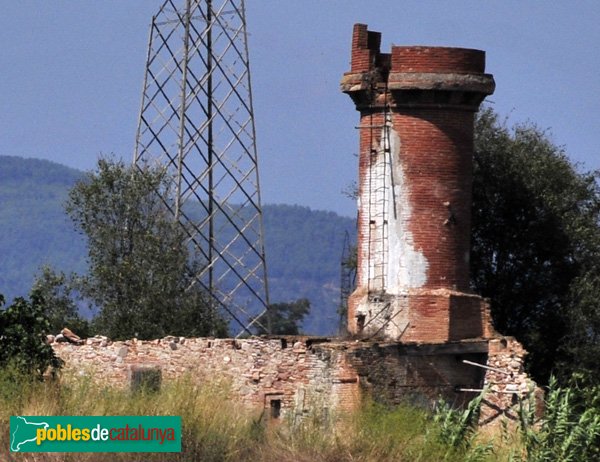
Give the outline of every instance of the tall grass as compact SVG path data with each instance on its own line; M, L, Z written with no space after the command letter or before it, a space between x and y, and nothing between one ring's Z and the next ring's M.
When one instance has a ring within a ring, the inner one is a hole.
M476 431L477 399L465 411L456 411L441 405L434 414L408 404L389 408L373 402L364 403L360 410L327 418L317 412L299 421L285 420L277 424L266 424L261 415L251 412L233 399L227 383L222 381L206 382L200 385L188 378L166 383L157 392L143 391L134 394L130 391L99 387L86 378L68 380L64 383L31 381L12 371L0 371L0 460L36 462L170 461L345 462L427 462L546 461L562 460L586 461L593 454L600 426L598 412L574 409L572 395L562 390L548 392L546 420L534 427L532 409L522 407L523 430L504 440L497 436L491 441ZM133 454L129 453L95 454L9 454L9 415L178 415L182 417L182 454Z
M222 382L211 382L198 387L189 378L165 384L159 392L140 392L133 394L129 391L97 387L88 378L72 381L65 385L28 380L13 372L0 374L0 454L12 461L60 462L133 461L223 461L252 460L252 454L257 446L261 444L264 432L252 414L240 410L238 403L228 398L227 384ZM182 454L133 454L129 453L101 454L9 454L9 415L177 415L182 417Z

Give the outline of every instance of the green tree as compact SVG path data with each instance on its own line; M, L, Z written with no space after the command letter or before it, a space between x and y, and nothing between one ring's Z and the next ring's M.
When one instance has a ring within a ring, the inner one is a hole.
M600 355L600 226L600 192L598 172L581 172L570 162L563 149L554 144L546 133L530 124L508 128L490 108L480 113L476 123L473 201L472 282L474 290L491 299L493 323L501 333L516 336L529 351L529 369L539 381L546 382L552 370L565 379L574 371L584 371L597 380L600 376L596 358Z
M298 335L300 332L300 326L304 317L310 312L310 304L309 300L303 298L290 303L277 303L269 305L269 311L259 318L260 324L257 324L257 332L259 335L268 334L267 330L270 326L271 335Z
M30 302L20 297L15 299L11 305L5 310L0 310L0 367L14 367L20 372L40 378L49 368L53 373L61 367L62 362L54 353L53 349L46 341L46 334L49 328L49 323L45 313L45 302L40 293L34 290L30 297ZM4 303L4 297L0 294L0 309Z
M194 271L202 262L188 252L184 230L173 218L167 205L171 199L170 180L163 169L144 166L140 168L100 158L96 172L91 172L70 191L66 209L76 226L87 238L89 275L81 280L78 290L101 309L94 322L95 328L113 338L135 337L148 339L168 335L224 335L225 325L194 280Z
M35 279L32 290L39 294L44 301L45 307L45 315L47 316L49 324L49 333L57 335L65 326L81 337L86 338L89 334L89 323L79 315L75 294L73 292L75 284L73 280L76 276L67 277L63 272L57 272L48 266L44 266Z

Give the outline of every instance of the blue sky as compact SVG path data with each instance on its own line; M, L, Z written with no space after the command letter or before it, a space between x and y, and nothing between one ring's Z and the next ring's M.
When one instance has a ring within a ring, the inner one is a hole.
M565 147L573 161L584 163L587 169L600 169L600 57L600 1L428 1L284 0L280 1L246 0L257 134L263 201L269 203L296 203L352 216L356 206L339 192L356 177L357 115L349 98L339 92L339 79L349 66L352 25L360 21L383 33L382 50L389 51L390 44L457 46L484 49L487 54L487 71L495 75L497 91L489 100L500 114L508 116L511 122L532 121L552 132L554 142ZM140 99L149 22L163 0L68 0L44 1L22 0L3 3L0 31L0 154L44 158L82 169L92 169L99 153L115 153L131 159Z

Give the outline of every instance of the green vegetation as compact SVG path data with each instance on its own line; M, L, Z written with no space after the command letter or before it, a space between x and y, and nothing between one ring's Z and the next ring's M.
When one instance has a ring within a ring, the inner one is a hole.
M303 319L310 311L310 302L306 299L300 299L294 302L270 304L269 311L262 316L258 318L257 332L259 335L268 333L267 330L272 334L279 335L297 335L301 333L300 326Z
M162 168L127 166L121 162L99 159L97 171L89 173L70 190L65 210L76 225L87 237L89 270L87 275L78 278L76 288L82 296L91 300L101 310L93 321L95 331L116 339L137 337L143 339L159 338L168 335L198 336L226 334L225 324L194 279L195 270L204 263L188 251L185 232L173 216L166 204L172 202L171 181Z
M452 408L445 401L438 401L433 421L439 425L439 437L449 448L450 453L459 449L472 452L471 459L475 460L493 452L493 448L491 444L485 445L478 443L476 430L478 421L480 407L483 400L484 393L482 393L469 402L466 409L459 411Z
M546 383L552 371L565 384L574 372L585 374L591 383L598 383L600 376L597 359L600 354L600 212L600 172L579 172L561 148L552 143L548 135L533 125L518 125L510 130L493 111L487 109L480 114L476 123L472 255L472 281L475 291L491 299L492 315L496 329L503 334L515 336L529 352L528 368L538 382Z
M51 462L150 461L182 461L329 462L438 462L493 462L598 461L600 437L600 409L596 407L583 411L578 404L583 395L575 389L551 388L548 393L546 418L533 427L531 419L524 418L520 433L480 433L473 425L477 418L477 402L467 411L459 412L443 406L433 413L406 404L391 409L368 401L357 411L323 420L316 415L309 415L300 423L285 419L279 424L269 424L263 414L252 412L231 397L227 381L203 380L195 382L189 377L164 383L158 392L139 392L99 387L84 377L63 377L61 381L33 382L6 370L0 372L0 427L8 428L9 415L181 415L183 425L183 450L181 454L35 454L14 454L12 460ZM9 433L4 431L0 433L0 447L8 448Z
M0 310L0 374L4 371L16 371L28 379L35 378L41 379L43 375L48 369L53 373L62 366L62 361L56 357L51 346L45 342L49 324L48 320L45 314L46 306L44 300L37 291L33 291L30 301L20 298L15 299L12 304L4 310ZM0 293L0 309L4 303L4 298Z
M575 387L569 388L560 388L555 378L551 377L545 403L544 415L540 424L536 427L535 410L530 401L523 402L520 409L521 433L524 451L527 455L527 462L553 462L557 461L566 462L593 461L600 460L600 407L599 396L600 387L596 386L583 392Z
M44 266L41 270L41 272L34 282L32 292L37 293L44 301L45 308L44 313L47 318L49 323L47 332L54 334L59 333L65 326L83 338L89 337L90 331L90 327L89 322L80 315L75 299L74 287L78 285L77 275L66 276L63 272L57 272L48 266Z
M0 425L7 429L10 415L182 415L183 429L183 452L179 454L64 454L40 454L35 457L39 461L179 461L199 460L206 461L396 461L400 460L421 461L441 460L463 461L464 451L448 449L439 438L436 426L425 412L408 407L389 410L373 404L366 406L364 410L342 419L338 429L309 417L303 426L293 428L289 422L270 428L266 427L259 414L253 414L245 410L228 396L228 387L223 383L207 383L196 387L189 379L167 384L156 394L148 395L142 393L133 395L128 391L98 388L85 380L79 380L68 386L61 386L55 383L16 383L13 376L0 375ZM0 434L0 447L8 448L8 431Z

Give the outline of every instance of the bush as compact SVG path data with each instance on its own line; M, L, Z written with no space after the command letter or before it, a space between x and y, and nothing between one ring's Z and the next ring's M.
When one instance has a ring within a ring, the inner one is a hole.
M45 313L45 303L39 292L33 290L29 301L19 297L5 310L0 312L0 368L9 368L34 377L41 378L48 369L53 373L61 367L62 362L54 353L53 349L46 341L46 335L49 329L49 323ZM4 303L4 298L0 294L0 308Z

